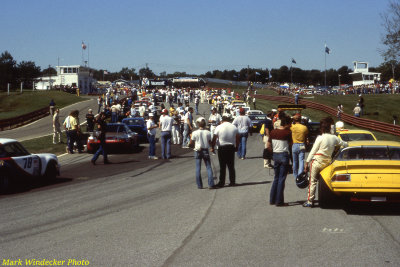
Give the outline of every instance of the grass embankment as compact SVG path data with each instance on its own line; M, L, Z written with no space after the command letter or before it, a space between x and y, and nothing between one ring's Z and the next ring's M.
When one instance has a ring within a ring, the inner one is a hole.
M81 97L71 94L60 91L29 91L25 90L22 94L19 92L13 92L8 96L6 92L0 92L0 119L4 119L11 118L26 114L39 109L50 106L49 105L52 98L56 104L56 107L61 108L77 102L84 101L86 98Z
M400 109L398 106L400 102L400 95L385 95L363 95L365 106L365 113L364 118L391 123L393 123L393 115L397 115L400 119ZM334 95L322 96L316 95L318 96L303 96L305 100L311 101L327 105L331 107L336 108L339 103L344 106L344 113L353 114L353 110L359 99L358 95ZM274 108L276 109L279 104L288 104L283 102L267 101L268 100L257 99L256 104L256 108L265 112L267 112ZM318 121L330 115L324 112L312 109L306 109L302 111L303 115L308 117L313 121ZM372 131L378 140L387 140L400 141L400 137L376 131ZM268 89L257 89L257 94L270 95L278 95L274 90ZM248 88L242 88L236 89L235 86L216 84L212 87L223 88L231 88L241 92ZM346 128L351 129L363 129L347 124L346 123ZM253 108L252 103L251 106Z
M20 143L31 153L52 153L58 155L60 155L66 152L66 136L65 131L62 135L61 139L62 139L63 143L59 144L53 144L52 135L50 135L42 137L29 140L23 141Z

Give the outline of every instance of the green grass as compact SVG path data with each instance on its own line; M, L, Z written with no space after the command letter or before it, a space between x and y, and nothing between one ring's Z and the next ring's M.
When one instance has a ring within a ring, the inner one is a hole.
M66 135L64 131L61 136L61 140L65 143L57 144L53 144L52 134L42 137L29 140L23 141L20 143L31 153L52 153L58 155L64 154L66 151Z
M22 94L18 91L19 92L13 92L9 95L5 92L0 92L0 119L5 119L14 117L26 114L39 109L50 106L48 105L52 98L56 104L56 107L61 108L77 102L83 101L86 99L75 95L58 91L31 91L25 90Z

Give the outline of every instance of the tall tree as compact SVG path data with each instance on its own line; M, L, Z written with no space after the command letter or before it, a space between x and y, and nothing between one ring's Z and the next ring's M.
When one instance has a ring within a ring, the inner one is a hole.
M0 90L7 90L7 84L9 83L13 85L13 87L16 83L16 74L17 76L16 69L16 62L8 51L6 51L1 54L0 59Z
M30 61L21 61L17 66L18 81L24 83L24 87L27 88L31 88L33 80L41 75L41 69L38 65L37 67L34 62Z
M395 78L395 67L398 63L400 58L400 0L391 0L389 4L387 11L380 16L383 18L383 25L385 32L382 38L382 42L385 47L386 48L380 52L386 62L390 64L392 69L392 78Z

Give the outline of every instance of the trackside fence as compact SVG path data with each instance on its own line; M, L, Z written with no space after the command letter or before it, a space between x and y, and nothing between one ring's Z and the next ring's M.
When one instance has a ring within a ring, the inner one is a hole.
M11 129L27 124L49 115L49 107L45 107L45 108L40 109L20 116L12 118L0 120L0 131Z
M398 136L400 136L400 125L395 125L388 123L362 118L356 117L355 116L343 113L341 116L342 121L353 125L359 127L367 129L386 133ZM304 104L309 108L319 110L327 113L332 116L336 117L337 113L337 109L322 104L302 99L299 99L299 104ZM256 95L255 95L256 98L265 100L281 102L294 104L295 102L293 97L281 96Z

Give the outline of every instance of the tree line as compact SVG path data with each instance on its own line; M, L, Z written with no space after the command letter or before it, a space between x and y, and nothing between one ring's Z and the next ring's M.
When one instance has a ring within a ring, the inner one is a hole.
M311 85L325 85L325 72L320 70L302 70L302 68L283 66L278 69L243 68L239 71L233 70L217 70L209 71L204 74L200 75L187 74L186 72L176 72L168 74L163 72L157 75L147 66L136 72L135 68L124 67L119 72L107 72L103 69L91 69L91 73L96 80L114 81L118 79L133 80L137 80L142 77L146 77L151 79L180 77L191 76L197 76L205 78L213 78L237 81L247 81L264 83L269 82L276 82L280 83L289 82ZM12 88L18 88L22 81L24 88L32 88L32 84L35 79L43 76L56 75L56 69L50 66L42 70L33 61L24 61L17 63L9 52L5 50L0 57L0 90L7 90L8 82ZM352 79L349 73L353 71L346 66L343 66L338 69L327 69L326 74L327 86L334 86L341 84L352 84ZM370 68L370 71L382 73L381 78L382 81L388 81L393 77L400 77L400 73L399 62L388 61L375 68Z

